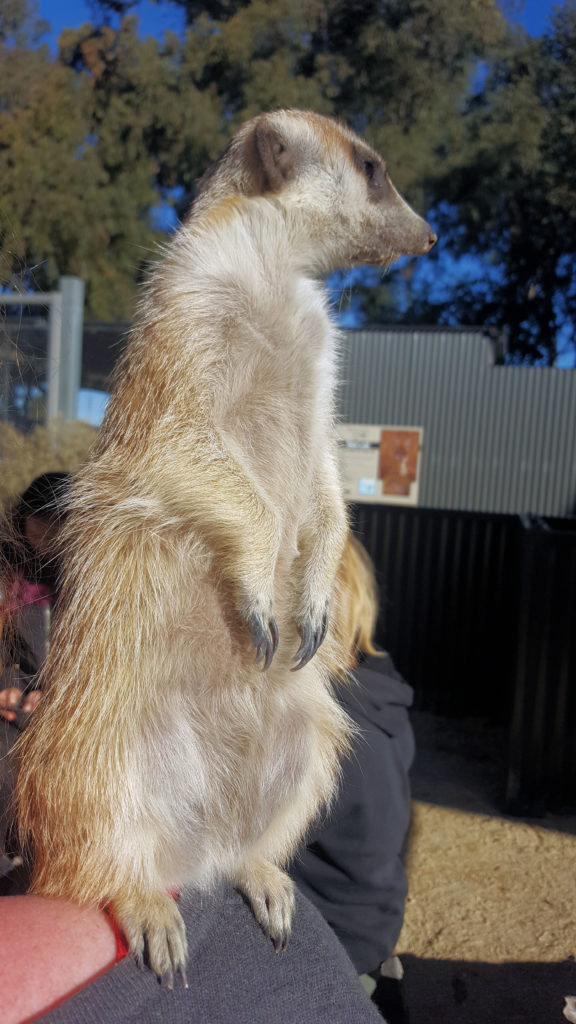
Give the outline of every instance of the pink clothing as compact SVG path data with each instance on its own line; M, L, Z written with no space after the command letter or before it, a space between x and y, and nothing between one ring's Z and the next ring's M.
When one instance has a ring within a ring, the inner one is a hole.
M14 580L8 592L5 606L8 613L12 615L20 612L25 608L31 605L51 605L53 598L53 591L49 586L43 583L37 583L26 580L22 576L18 576Z

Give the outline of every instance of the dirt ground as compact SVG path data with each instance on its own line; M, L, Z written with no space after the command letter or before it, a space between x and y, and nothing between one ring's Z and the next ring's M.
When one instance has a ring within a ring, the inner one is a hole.
M501 811L503 736L478 722L457 723L416 712L413 717L418 753L413 775L414 816L408 856L409 892L404 927L397 947L405 967L405 987L411 1024L564 1024L565 996L576 995L576 818L548 816L534 821L505 817Z

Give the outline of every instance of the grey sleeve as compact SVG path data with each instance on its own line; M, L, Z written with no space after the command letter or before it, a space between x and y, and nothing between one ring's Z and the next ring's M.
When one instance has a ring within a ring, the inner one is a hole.
M49 1024L156 1024L350 1024L382 1024L382 1017L363 992L354 969L342 947L319 913L298 893L294 928L286 953L275 953L271 941L263 934L241 896L230 888L211 895L188 895L181 898L181 908L187 927L190 949L187 989L163 990L149 970L140 971L130 956L40 1019Z

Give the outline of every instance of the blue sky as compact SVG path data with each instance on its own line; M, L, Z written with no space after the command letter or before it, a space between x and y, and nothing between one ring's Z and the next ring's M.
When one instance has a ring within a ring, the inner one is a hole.
M39 0L39 11L41 16L50 23L52 30L44 40L55 48L58 35L63 28L74 28L92 19L89 5L81 0ZM522 24L531 35L540 36L545 30L554 7L563 6L551 0L514 0L506 0L502 4L510 21ZM140 19L141 33L158 36L168 29L177 31L183 26L183 17L181 9L170 3L154 3L150 0L142 0L134 12Z
M521 23L532 36L540 36L545 32L554 9L560 7L564 7L563 3L552 0L525 0L525 2L507 3L499 4L505 11L510 21ZM518 8L518 12L514 14L510 13L509 7Z
M52 31L42 39L55 49L59 33L64 28L75 28L94 20L89 4L81 0L38 0L39 15L50 23ZM183 26L184 20L182 9L169 2L155 3L150 0L141 0L137 8L132 12L139 17L141 34L146 35L160 36L167 30L179 31Z

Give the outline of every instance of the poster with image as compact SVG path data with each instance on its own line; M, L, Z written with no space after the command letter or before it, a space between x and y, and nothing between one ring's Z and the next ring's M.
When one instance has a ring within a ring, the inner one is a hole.
M421 466L423 431L422 427L409 427L382 425L340 424L338 428L340 465L346 501L416 505L418 501L418 488Z

